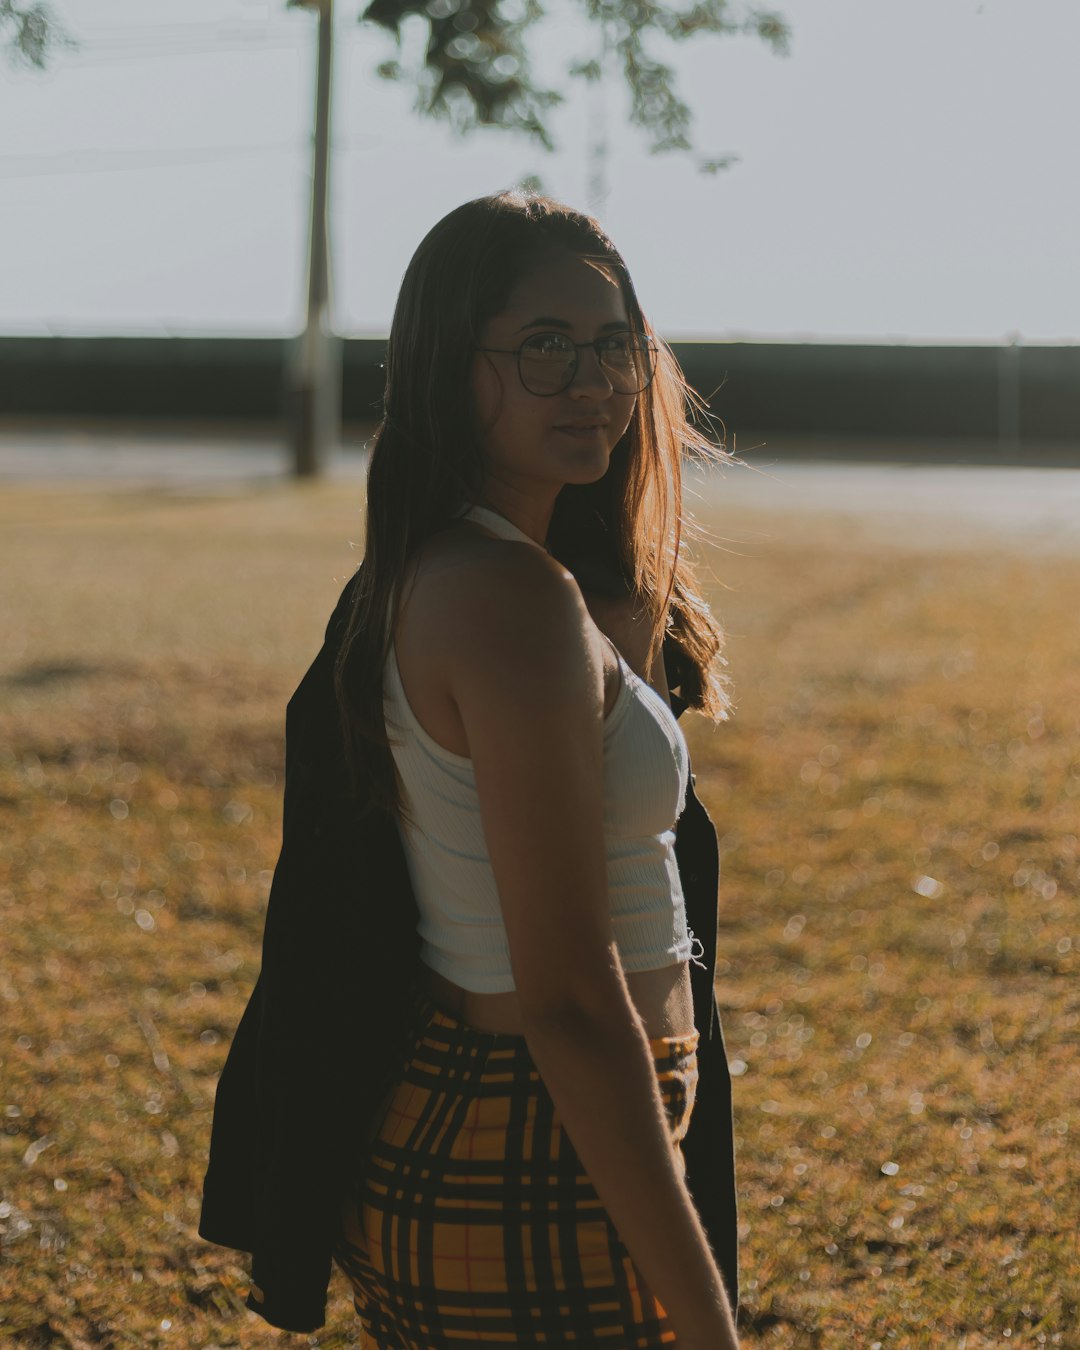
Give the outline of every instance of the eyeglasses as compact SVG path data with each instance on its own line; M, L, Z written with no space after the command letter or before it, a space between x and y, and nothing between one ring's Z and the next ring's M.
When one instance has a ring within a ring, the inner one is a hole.
M519 377L524 388L532 394L543 397L554 396L566 390L573 382L578 369L580 349L591 347L614 392L622 394L637 394L647 388L654 376L657 347L653 339L647 335L626 331L603 336L591 342L575 343L561 333L539 333L531 335L516 349L477 348L478 351L516 355Z

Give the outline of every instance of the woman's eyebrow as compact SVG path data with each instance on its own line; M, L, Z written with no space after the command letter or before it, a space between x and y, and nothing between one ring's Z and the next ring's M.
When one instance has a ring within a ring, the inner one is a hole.
M573 324L565 320L549 316L541 316L522 325L519 329L515 330L515 334L529 328L541 326L547 328L563 329L567 331L573 328ZM630 319L620 319L608 322L600 326L598 331L602 332L630 327Z

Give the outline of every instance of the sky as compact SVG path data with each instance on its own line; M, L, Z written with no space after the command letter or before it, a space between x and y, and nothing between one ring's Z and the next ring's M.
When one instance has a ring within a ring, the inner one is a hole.
M516 133L485 129L464 139L413 112L410 89L376 79L374 67L394 53L387 35L356 22L362 1L336 0L331 237L336 329L346 335L385 335L402 273L421 236L454 205L536 174L552 194L596 211L630 265L643 306L666 338L907 342L1080 342L1080 175L1076 169L1080 4L1065 0L774 0L794 31L787 58L752 37L699 37L675 47L658 44L695 116L695 139L701 153L739 156L727 171L703 176L688 155L651 155L644 134L626 124L626 93L616 73L598 94L561 76L569 56L593 56L596 42L573 0L551 0L531 50L538 73L569 90L551 125L559 148L552 154ZM313 14L269 0L53 0L52 7L82 47L57 56L45 75L0 65L0 334L290 335L304 325L316 24ZM589 201L589 145L602 124L608 128L607 196Z

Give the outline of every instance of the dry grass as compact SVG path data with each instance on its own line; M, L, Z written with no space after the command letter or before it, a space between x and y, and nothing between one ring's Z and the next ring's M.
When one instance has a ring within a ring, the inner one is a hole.
M720 535L755 540L709 552L713 602L726 623L738 711L720 729L686 718L700 786L722 836L720 993L736 1078L748 1347L1080 1345L1080 1196L1074 1180L1080 1022L1077 830L1080 802L1080 559L927 552L824 518L732 517L721 492L706 519ZM334 598L355 560L356 488L270 486L242 499L17 488L2 505L0 724L1 1079L0 1343L22 1347L253 1347L293 1340L242 1310L245 1258L201 1242L195 1232L215 1077L257 971L262 912L279 840L283 705L316 649ZM342 1277L335 1274L328 1326L311 1344L355 1346L359 1336Z

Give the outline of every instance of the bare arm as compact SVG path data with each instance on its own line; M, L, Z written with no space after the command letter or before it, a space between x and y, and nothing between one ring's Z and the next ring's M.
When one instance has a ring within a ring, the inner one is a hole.
M518 1000L529 1048L586 1170L641 1273L670 1316L682 1346L729 1349L738 1343L721 1277L677 1163L669 1135L646 1033L629 994L611 933L603 827L603 686L600 647L575 581L559 565L533 550L514 548L499 568L480 563L459 588L450 619L458 629L450 684L469 739L485 833L506 924Z

